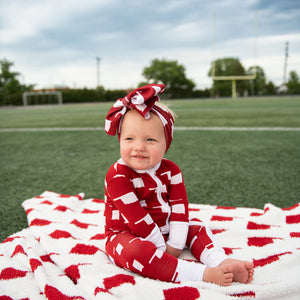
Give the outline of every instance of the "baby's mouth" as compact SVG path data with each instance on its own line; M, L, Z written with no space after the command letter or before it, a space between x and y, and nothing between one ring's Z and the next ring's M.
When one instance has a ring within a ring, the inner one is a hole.
M135 155L134 157L138 159L145 159L146 157L147 156L139 155Z

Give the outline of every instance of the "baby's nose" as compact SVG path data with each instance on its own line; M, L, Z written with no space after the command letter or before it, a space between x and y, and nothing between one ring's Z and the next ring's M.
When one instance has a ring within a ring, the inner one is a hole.
M135 150L139 151L143 151L145 148L145 143L141 141L136 141L135 146Z

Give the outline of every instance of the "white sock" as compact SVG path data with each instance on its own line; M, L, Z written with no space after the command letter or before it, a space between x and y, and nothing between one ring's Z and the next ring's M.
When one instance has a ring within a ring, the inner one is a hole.
M211 249L204 249L200 257L200 261L209 267L216 267L226 259L228 258L225 253L224 249L220 247L215 247Z
M202 281L203 279L204 270L206 269L206 266L200 263L191 262L180 259L178 259L178 263L176 271L178 274L176 280L176 282L189 281Z

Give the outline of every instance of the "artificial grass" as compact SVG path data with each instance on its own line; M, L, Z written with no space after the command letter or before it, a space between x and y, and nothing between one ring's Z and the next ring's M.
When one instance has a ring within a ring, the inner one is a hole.
M300 201L300 154L299 150L300 140L300 132L230 131L175 131L172 145L166 156L178 164L182 169L190 202L226 206L244 206L262 208L265 202L270 202L281 207L288 207ZM57 132L0 132L0 153L1 157L0 166L0 242L9 235L26 227L26 216L20 204L26 199L38 195L46 190L67 194L76 194L84 191L87 197L103 198L104 188L104 178L108 167L119 158L119 147L117 138L108 136L102 131L73 132L61 131Z
M178 119L176 121L176 126L192 126L215 127L300 127L300 97L279 97L277 98L253 98L231 99L209 100L204 101L199 100L189 101L169 101L170 105L178 115Z
M83 104L55 106L41 106L25 108L21 107L14 109L4 109L0 110L0 128L26 128L57 127L103 127L106 114L113 103L100 103L98 104Z
M66 194L76 194L81 192L85 192L87 197L94 197L103 198L103 192L104 178L106 171L111 163L118 158L117 140L111 139L102 132L98 131L91 132L50 132L0 133L1 145L0 149L1 161L0 167L1 171L0 188L0 240L9 234L26 227L26 217L21 205L24 200L40 194L44 191L48 190Z
M173 147L169 154L170 158L178 162L183 172L188 193L191 202L225 206L241 206L263 208L265 203L270 202L280 207L290 206L300 201L300 154L299 150L300 140L300 132L269 132L209 131L205 132L198 131L194 132L176 132Z
M176 126L197 126L212 127L216 126L251 127L300 127L300 96L296 97L258 98L208 100L176 100L167 102L177 115ZM10 109L0 109L0 128L29 128L52 127L103 127L105 117L112 103L99 103L97 104L84 104L42 107Z

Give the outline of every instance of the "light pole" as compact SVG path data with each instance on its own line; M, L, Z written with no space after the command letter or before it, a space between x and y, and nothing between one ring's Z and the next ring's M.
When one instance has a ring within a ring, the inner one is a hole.
M283 82L284 86L286 84L286 80L287 66L288 57L289 45L289 41L286 41L285 46L285 54L284 67L283 78Z
M97 87L100 87L100 62L101 58L97 56L96 58L97 64Z

